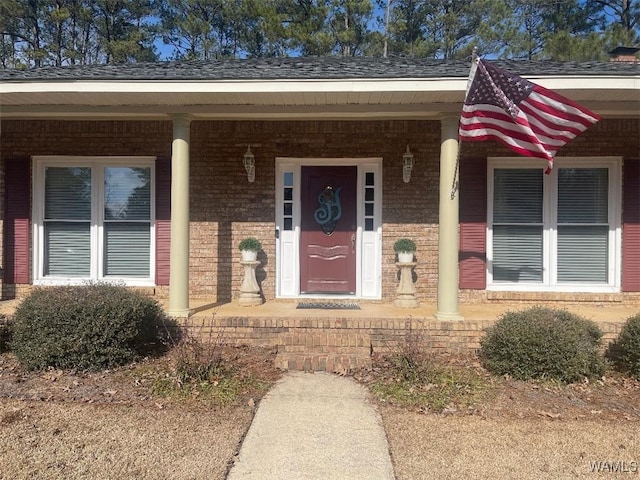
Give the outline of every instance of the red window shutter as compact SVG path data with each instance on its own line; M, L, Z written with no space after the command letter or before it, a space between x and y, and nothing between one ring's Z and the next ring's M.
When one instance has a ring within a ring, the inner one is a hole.
M486 255L487 195L487 163L486 158L466 158L461 160L460 167L459 191L460 199L459 207L460 227L459 266L459 287L463 289L477 289L481 290L486 288Z
M171 160L167 157L163 157L156 160L156 285L169 285L170 258L170 230L171 208Z
M623 187L622 238L622 291L629 292L640 292L640 159L625 159L623 166Z
M13 158L5 160L5 195L4 254L4 282L8 284L29 284L29 258L31 221L30 216L30 158Z

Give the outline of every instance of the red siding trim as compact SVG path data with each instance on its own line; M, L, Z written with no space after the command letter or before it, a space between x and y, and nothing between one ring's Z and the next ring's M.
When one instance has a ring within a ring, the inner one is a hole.
M623 166L623 181L622 244L622 292L640 292L640 159L634 159L625 159Z
M29 263L30 229L31 222L30 215L30 163L29 158L14 158L5 160L5 205L4 244L4 282L8 284L29 284Z
M171 207L171 163L170 158L166 157L156 159L156 223L155 227L156 231L156 285L169 285L170 258L170 229Z
M459 258L459 287L465 289L477 289L481 290L486 288L486 232L487 212L486 208L487 202L487 163L486 158L467 158L461 160L459 189L460 199L460 235Z

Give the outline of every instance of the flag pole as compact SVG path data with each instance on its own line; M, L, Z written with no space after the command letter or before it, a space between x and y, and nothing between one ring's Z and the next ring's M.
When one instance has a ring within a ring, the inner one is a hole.
M456 162L452 184L450 197L452 201L453 200L457 191L459 190L458 175L459 166L460 162L461 150L463 142L458 139L458 146L456 158ZM478 47L474 46L472 51L471 66L471 71L472 71L478 57ZM470 86L468 83L465 95L465 101L466 99L466 94L468 91Z

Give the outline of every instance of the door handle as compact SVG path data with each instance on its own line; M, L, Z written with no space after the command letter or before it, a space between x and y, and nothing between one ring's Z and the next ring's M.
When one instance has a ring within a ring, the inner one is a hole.
M352 253L355 253L356 242L356 238L355 234L352 234L351 238L352 246Z

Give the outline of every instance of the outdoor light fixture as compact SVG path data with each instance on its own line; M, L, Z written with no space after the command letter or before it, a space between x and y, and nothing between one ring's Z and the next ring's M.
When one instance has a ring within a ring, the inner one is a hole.
M414 156L411 152L408 145L407 145L405 153L403 155L403 179L404 183L409 183L411 178L411 174L414 164Z
M251 151L250 146L248 146L246 151L243 156L243 164L245 169L247 173L248 182L252 183L255 179L255 159L254 155Z

